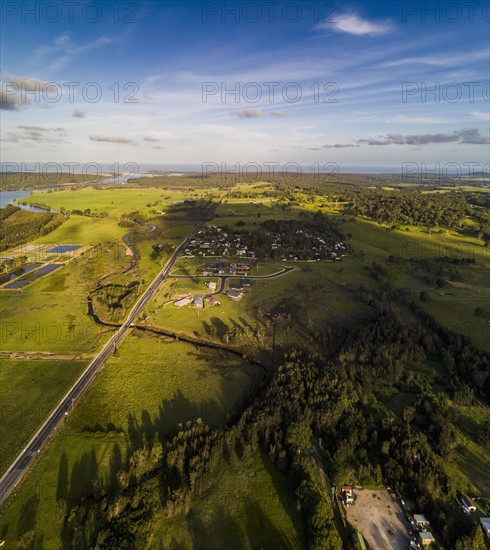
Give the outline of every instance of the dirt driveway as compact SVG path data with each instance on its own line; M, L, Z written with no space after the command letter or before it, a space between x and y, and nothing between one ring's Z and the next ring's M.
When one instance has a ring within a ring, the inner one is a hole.
M364 537L372 550L406 550L410 549L409 524L399 502L385 490L355 490L355 504L347 507L347 519Z

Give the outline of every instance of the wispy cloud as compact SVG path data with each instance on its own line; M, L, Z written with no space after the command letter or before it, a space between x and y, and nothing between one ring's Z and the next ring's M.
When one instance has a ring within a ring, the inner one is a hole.
M488 49L483 49L481 50L464 52L459 54L449 55L445 54L437 55L426 55L406 58L396 59L384 62L374 66L373 68L390 68L399 66L419 64L432 66L449 67L460 66L480 60L488 58Z
M234 116L236 116L240 118L245 118L249 119L262 117L265 116L265 112L261 109L257 108L253 109L246 109L239 111L235 111L231 113Z
M76 57L84 54L91 50L113 42L110 38L103 36L91 41L81 44L75 44L68 33L64 33L53 40L53 43L47 46L42 46L36 51L34 55L38 60L46 63L49 72L55 72L61 69Z
M412 145L419 146L431 144L450 143L455 143L473 145L486 145L490 144L490 138L481 134L479 129L475 128L470 128L447 133L425 134L411 134L407 135L397 134L388 134L366 139L360 139L350 143L344 143L328 144L322 147L327 148L359 147L361 145L376 146L399 145Z
M90 141L102 142L115 143L133 145L138 145L135 141L127 137L123 136L108 135L104 135L98 134L100 135L93 135L89 136Z
M488 111L473 111L469 114L471 114L471 116L479 120L486 121L486 122L490 121L490 112Z
M63 140L59 134L65 132L65 128L59 127L52 128L32 125L20 125L16 127L21 131L9 132L5 141L9 142L29 144L38 143L68 143L67 141ZM54 131L55 135L52 134Z
M436 117L416 116L395 115L386 120L387 123L398 124L402 123L405 124L417 124L421 125L430 124L439 124L448 123L453 121Z
M323 145L323 148L344 148L355 147L359 147L359 145L355 143L334 143L336 144L327 145Z
M145 136L144 139L145 142L159 142L160 140L160 139L150 136Z
M358 36L367 35L369 36L382 35L392 32L393 26L390 21L371 21L364 19L353 13L337 14L337 19L321 24L320 28L332 30L331 29L341 32Z
M269 115L276 118L283 118L287 116L287 113L280 111L274 111L269 113L260 108L251 108L238 111L234 111L229 114L236 116L240 118L244 118L248 119L265 117Z

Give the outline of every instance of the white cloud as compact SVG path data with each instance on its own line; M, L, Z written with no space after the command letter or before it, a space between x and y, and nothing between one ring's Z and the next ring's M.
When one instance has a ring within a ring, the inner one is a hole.
M388 21L379 21L375 22L362 19L356 14L349 14L339 15L337 20L321 24L321 28L333 29L342 32L359 36L366 35L371 36L387 34L393 30L393 25Z
M488 122L490 121L490 112L488 111L474 111L470 113L472 117L476 118L476 119Z

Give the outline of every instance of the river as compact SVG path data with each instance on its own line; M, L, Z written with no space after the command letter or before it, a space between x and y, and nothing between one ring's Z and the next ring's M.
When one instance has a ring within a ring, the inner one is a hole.
M45 212L45 209L34 206L21 204L16 202L17 200L26 198L31 195L33 191L40 190L44 191L49 190L54 190L65 187L65 185L58 185L56 186L50 186L33 189L27 189L7 191L0 191L0 208L4 207L8 204L14 204L26 210L36 212ZM79 183L73 185L83 186L84 185L98 185L120 183L125 184L128 178L145 177L153 177L158 174L136 173L123 173L121 176L103 179L91 182Z

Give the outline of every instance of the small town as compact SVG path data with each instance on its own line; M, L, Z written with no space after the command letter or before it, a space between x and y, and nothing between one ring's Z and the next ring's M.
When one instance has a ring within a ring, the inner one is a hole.
M197 232L184 251L185 257L190 258L200 257L207 258L218 258L235 257L242 260L271 259L275 261L282 260L296 261L301 260L315 261L328 260L339 260L343 257L348 255L348 248L343 239L331 232L327 233L307 226L284 222L276 227L267 222L262 225L262 230L233 232L227 227L212 225L207 226Z

